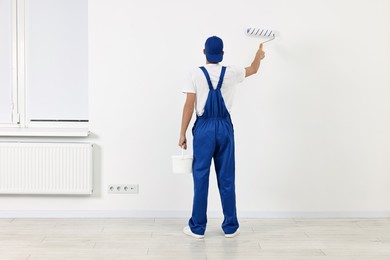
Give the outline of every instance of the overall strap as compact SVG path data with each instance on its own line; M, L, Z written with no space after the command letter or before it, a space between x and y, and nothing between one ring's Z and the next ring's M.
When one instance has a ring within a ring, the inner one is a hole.
M219 80L217 87L217 89L220 89L222 85L224 77L226 71L226 67L224 66L223 65L221 72Z
M209 74L205 68L204 66L200 67L200 68L203 72L207 80L209 87L210 90L214 90ZM226 67L224 66L223 65L221 72L219 80L217 87L217 89L220 89L222 85L224 76L226 71Z
M213 90L213 88L211 80L209 75L206 69L204 69L206 68L202 66L202 67L199 68L203 71L203 72L207 80L209 87L210 90Z

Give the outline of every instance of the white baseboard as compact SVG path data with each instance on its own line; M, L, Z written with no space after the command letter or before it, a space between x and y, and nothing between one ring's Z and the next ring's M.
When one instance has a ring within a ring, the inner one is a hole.
M192 213L188 211L143 211L109 210L83 210L79 211L71 210L0 210L0 218L188 218ZM390 218L390 211L364 211L342 212L333 211L313 212L304 212L282 211L274 212L252 211L238 211L237 214L239 218ZM208 218L222 218L223 216L221 212L215 211L208 212Z

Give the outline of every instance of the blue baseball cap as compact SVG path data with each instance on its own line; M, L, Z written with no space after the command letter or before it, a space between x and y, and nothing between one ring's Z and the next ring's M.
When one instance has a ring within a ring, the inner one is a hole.
M223 43L222 39L216 36L211 36L213 37L210 37L206 40L205 45L206 59L210 62L221 62L223 58Z

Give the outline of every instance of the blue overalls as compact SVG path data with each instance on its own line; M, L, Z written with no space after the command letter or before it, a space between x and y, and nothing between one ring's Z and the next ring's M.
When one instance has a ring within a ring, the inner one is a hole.
M222 228L225 234L231 234L235 232L239 226L236 211L235 182L234 134L233 126L231 120L230 115L226 107L221 92L221 88L226 70L226 66L222 68L217 88L214 91L208 72L204 67L200 67L206 77L209 87L209 91L203 115L197 117L196 121L192 129L193 137L193 167L194 193L192 215L189 221L189 226L192 232L200 235L204 235L207 221L207 206L210 168L212 159L214 159L215 168L219 192L223 209L224 219L222 224Z

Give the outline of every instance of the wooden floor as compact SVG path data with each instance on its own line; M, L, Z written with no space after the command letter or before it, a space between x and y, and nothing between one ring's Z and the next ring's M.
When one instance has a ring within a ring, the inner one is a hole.
M232 239L225 238L220 227L221 219L210 219L204 240L197 240L182 233L182 228L187 224L187 219L176 219L148 218L144 219L124 218L79 218L75 219L51 218L47 219L27 218L0 219L0 260L82 260L89 259L94 260L105 259L109 260L152 259L234 259L245 260L249 259L290 260L327 260L332 259L343 260L347 259L360 260L390 260L390 218L368 219L240 219L241 234L237 237Z

